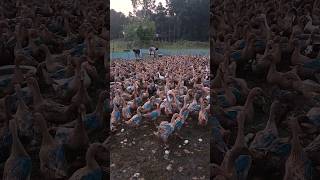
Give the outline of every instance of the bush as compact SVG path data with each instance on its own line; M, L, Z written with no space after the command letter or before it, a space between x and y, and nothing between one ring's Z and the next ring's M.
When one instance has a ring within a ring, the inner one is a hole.
M134 41L135 43L134 45L142 46L143 45L149 45L153 39L155 35L155 24L153 21L147 20L142 20L140 21L134 21L125 26L124 31L124 37L126 41Z

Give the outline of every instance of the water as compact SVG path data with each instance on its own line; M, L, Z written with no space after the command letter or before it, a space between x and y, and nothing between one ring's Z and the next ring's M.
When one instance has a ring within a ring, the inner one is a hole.
M159 49L158 52L158 54L162 54L164 56L170 56L183 55L202 56L209 56L210 50L208 49ZM110 54L110 58L113 59L126 59L130 60L135 59L135 55L134 55L133 51L127 52L121 51L123 52L111 52ZM149 56L149 52L148 49L140 49L142 56L142 58L147 57Z

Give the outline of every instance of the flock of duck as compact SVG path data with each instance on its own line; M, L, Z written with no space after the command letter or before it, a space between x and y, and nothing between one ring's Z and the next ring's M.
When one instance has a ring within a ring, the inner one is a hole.
M108 139L102 138L107 136L105 102L109 95L107 91L102 90L94 93L88 92L88 88L95 88L99 79L98 72L95 66L104 62L107 46L106 12L108 7L105 1L98 0L88 1L84 0L78 1L39 1L35 0L29 1L0 1L1 61L0 98L0 154L1 174L3 180L50 179L68 179L72 180L89 179L102 179L106 171L101 165L108 165Z
M110 66L111 74L111 96L110 106L113 109L111 115L110 127L111 131L116 131L118 127L125 124L133 128L138 127L143 123L149 123L154 124L158 131L153 133L162 140L167 147L168 145L168 138L174 135L180 138L182 138L178 131L189 121L187 120L198 119L198 125L207 125L208 119L210 90L209 67L209 60L207 57L185 56L175 56L169 57L165 57L135 61L119 60L112 61Z
M1 71L7 75L0 79L0 128L0 159L3 180L20 179L28 179L32 177L38 162L42 177L49 179L102 179L103 171L101 164L108 161L109 139L95 139L96 134L106 132L110 125L106 125L107 107L111 109L110 129L115 132L122 123L132 127L137 127L143 123L154 124L158 129L154 134L167 145L170 137L175 135L181 138L178 131L195 118L200 126L212 125L211 150L212 179L235 179L272 178L289 180L294 179L319 179L320 163L320 137L319 133L320 117L320 74L319 48L320 2L316 0L294 1L250 1L242 0L214 1L211 5L211 63L207 57L179 56L163 57L152 60L131 61L115 60L110 63L110 101L106 101L109 95L107 91L100 92L95 103L87 89L95 87L95 83L101 80L95 65L108 59L107 51L106 6L102 0L86 1L46 1L46 3L34 0L22 3L21 1L1 1L0 21L1 41ZM209 71L210 65L214 71Z
M319 179L320 165L320 137L319 133L320 117L320 83L319 75L320 69L319 48L320 2L316 0L294 1L248 1L244 0L240 1L226 0L228 1L214 1L210 7L212 21L211 28L211 65L214 69L211 84L211 102L212 110L209 119L213 126L211 144L211 155L212 179L283 179L287 180L298 179Z

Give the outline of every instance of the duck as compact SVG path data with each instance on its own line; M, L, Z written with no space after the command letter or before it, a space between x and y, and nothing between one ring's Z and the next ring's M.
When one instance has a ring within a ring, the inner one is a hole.
M16 119L12 119L10 122L10 131L12 135L12 142L11 153L9 157L6 161L4 165L3 176L3 180L24 179L30 179L32 166L32 161L28 153L27 153L19 139L17 129Z
M84 123L86 130L87 131L89 135L93 133L98 132L105 126L104 121L105 123L105 112L103 107L105 101L108 96L108 92L107 91L103 91L99 93L98 101L96 107L96 108L92 113L86 114L86 115L84 119Z
M22 137L23 137L30 141L34 138L34 131L33 124L34 118L33 120L33 115L29 108L25 103L22 97L21 86L18 84L15 85L15 89L17 96L17 110L14 116L16 120L17 127L19 128L19 136Z
M198 103L197 98L197 97L195 94L192 102L193 103L190 103L189 107L188 105L188 109L191 115L192 114L193 114L200 111L201 107Z
M123 107L122 110L122 118L123 116L124 120L127 120L131 118L132 117L133 109L132 110L130 104L128 104L124 101Z
M179 112L181 109L183 105L182 101L183 103L183 101L178 100L182 98L178 98L180 97L175 94L178 93L176 90L171 90L173 91L169 93L172 94L173 100L172 99L173 110L177 112Z
M116 124L120 122L121 118L121 114L120 107L116 106L118 105L113 105L113 110L111 114L111 118L110 120L112 124Z
M190 104L187 103L187 101L184 101L184 104L182 108L181 108L179 113L182 117L183 121L186 121L187 120L189 116L189 112L188 108Z
M75 111L76 111L78 105L74 104L68 105L70 106L65 106L63 105L48 99L44 99L41 94L38 83L37 82L35 78L31 77L27 79L27 82L28 86L32 92L33 98L33 109L38 112L41 112L46 119L48 121L54 123L62 124L65 123L72 121L72 119L75 115Z
M73 76L74 76L75 72L75 65L74 61L81 61L73 57L70 56L72 55L68 55L67 58L67 64L65 68L58 70L52 73L48 73L50 78L55 79L60 79L69 78ZM44 70L46 71L45 68Z
M52 55L50 52L49 48L46 45L42 44L41 46L40 44L40 49L44 51L46 55L45 62L44 61L46 69L49 73L53 73L57 71L65 68L65 66L63 64L63 60L59 59L62 57L56 55Z
M231 53L230 57L231 61L236 61L238 63L242 62L246 62L250 60L255 58L254 45L254 41L255 43L256 36L252 34L251 35L248 33L246 42L247 41L248 42L242 50Z
M309 16L311 15L307 15L306 17L308 20L308 21L305 26L304 28L304 32L305 32L309 33L314 32L315 29L319 29L319 26L317 26L313 25L312 17Z
M105 146L99 143L94 143L92 144L91 144L86 153L86 166L79 169L75 171L69 179L69 180L73 180L92 179L97 180L102 179L103 175L103 174L102 170L97 161L96 158L99 152L101 152L105 150L106 149Z
M39 43L39 38L37 38L36 34L38 33L37 30L33 29L29 29L28 32L28 44L26 48L24 48L30 51L32 56L35 57L39 57L40 53L40 49L37 44Z
M279 138L279 133L277 127L276 121L277 115L277 110L281 108L282 108L280 102L276 100L271 104L270 110L269 117L266 127L262 130L257 132L255 136L250 145L250 149L255 150L262 151L266 151L275 139Z
M150 121L155 121L159 118L161 114L161 110L160 105L158 102L156 105L156 109L146 114L143 114L143 117L152 120Z
M74 151L77 150L77 151L85 149L89 146L89 138L85 129L83 120L84 121L86 113L86 109L84 104L81 104L78 109L78 118L77 118L75 127L73 128L58 127L55 132L55 136L54 139L60 144L66 145L67 148Z
M31 53L27 48L23 48L23 41L24 39L23 34L24 28L19 24L17 25L16 26L16 43L14 48L14 52L13 52L15 57L17 57L21 59L21 65L25 65L36 66L38 65L38 62L32 57Z
M162 80L162 81L166 79L164 78L166 77L162 76L158 71L157 74L160 80Z
M232 90L227 83L228 79L227 75L225 73L224 77L225 76L222 81L223 91L224 89L224 94L218 95L218 102L220 106L224 108L236 105L237 101L237 97L235 95Z
M137 90L135 88L133 94L133 98L131 102L132 103L129 103L131 109L136 109L140 106L142 105L142 99L138 94Z
M175 110L174 107L174 96L173 98L172 94L170 94L166 96L167 98L163 101L161 105L162 109L164 108L164 111L167 116L169 116L173 115Z
M175 124L175 120L176 116L173 116L170 122L166 121L164 121L160 122L159 126L157 127L158 131L154 133L154 134L162 140L166 147L167 145L168 147L168 139L170 135L172 135L175 129L174 130Z
M16 57L15 60L14 72L12 77L10 81L9 79L9 82L1 82L1 86L4 85L5 89L5 94L12 94L14 91L14 84L21 83L19 84L23 84L24 82L25 76L22 71L20 65L21 61L20 59Z
M236 123L236 118L238 113L243 110L246 110L247 114L247 118L245 118L249 121L253 119L254 113L253 101L259 96L261 96L264 94L262 89L260 87L256 87L251 89L247 97L245 104L242 106L234 106L223 109L220 111L221 115L219 116L219 120L224 127L231 127L235 125L234 123Z
M300 143L301 143L299 137L299 130L300 128L296 118L292 115L290 115L289 118L291 125L292 134L291 145L291 149L290 154L286 161L285 166L285 171L284 180L288 180L297 178L298 179L312 179L313 175L313 169L312 164L303 148Z
M188 89L187 94L184 96L183 100L184 104L190 104L193 100L193 90L192 89Z
M311 72L313 74L314 72L319 70L320 66L320 61L317 59L312 59L308 57L303 55L300 53L301 47L301 46L298 39L296 39L293 41L294 45L294 50L292 55L291 60L292 65L298 65L302 64L303 66L304 72L305 70L307 74L311 74L307 72Z
M141 96L143 100L146 99L150 98L149 97L149 94L148 87L146 86L144 91L143 92Z
M247 97L248 93L249 95L250 89L248 87L246 80L242 79L243 78L229 77L230 79L230 86L232 87L233 91L233 93L237 99L237 103L241 101L242 101L243 98Z
M118 88L115 92L115 96L112 101L113 101L113 104L118 106L121 107L124 102L123 103L124 100L121 95L121 90L119 89Z
M211 55L213 60L213 64L218 65L222 62L224 61L224 55L218 52L217 53L216 47L217 49L217 46L215 42L211 43L213 44L212 53Z
M127 124L132 125L137 127L138 126L139 126L142 120L143 114L142 116L142 112L141 112L143 108L140 106L137 108L137 114L135 114L132 118L127 121L124 122Z
M53 139L53 138L49 133L47 127L46 121L43 116L39 113L35 113L34 116L36 121L39 126L42 136L42 140L39 154L40 164L40 170L44 177L48 179L65 178L67 177L67 173L65 172L67 167L65 153L63 146Z
M267 44L263 55L259 55L258 53L256 61L255 60L252 64L252 68L254 72L259 73L263 72L266 68L267 69L270 64L273 60L273 57L270 51L271 51L272 45L273 45L273 41L271 39Z
M303 147L304 152L306 152L310 160L312 160L315 164L319 164L320 160L319 154L320 148L320 135L319 135L315 137L313 141L308 144L304 149Z
M223 64L221 64L223 63L219 64L216 75L215 76L211 83L212 88L216 88L217 89L222 88L222 80L224 72L223 68Z
M247 179L248 173L250 169L252 161L252 159L250 153L247 148L245 143L244 132L243 133L244 128L244 124L246 117L246 113L245 111L241 111L238 115L237 117L238 125L237 137L235 143L232 147L232 148L227 151L222 162L220 166L216 165L214 165L214 171L217 176L213 179Z
M208 108L206 106L207 102L201 98L200 100L200 104L201 108L199 112L198 119L198 124L202 126L203 126L207 125L208 121Z
M84 81L85 77L84 72L81 72L80 77L80 85L78 89L76 94L72 97L71 102L71 103L82 104L86 104L86 110L87 108L90 112L92 108L92 101L89 95L86 87L85 86Z
M142 108L142 113L146 113L151 111L153 108L155 102L153 101L155 101L155 97L153 96L151 97L150 97L149 101L145 102L142 107L143 109Z
M81 85L81 78L83 78L84 87L87 88L91 86L92 81L89 75L88 74L87 69L85 63L87 62L83 62L82 64L81 62L80 68L78 64L75 71L75 75L69 78L59 79L53 79L54 86L53 86L56 92L60 93L64 97L66 98L74 96Z
M186 120L184 116L183 117L183 113L179 112L181 113L177 113L173 114L172 118L175 119L175 125L174 129L177 135L178 133L184 125Z
M292 88L292 80L287 76L284 75L286 74L277 71L276 66L274 63L271 63L266 79L268 83L277 85L283 88Z
M10 126L10 121L12 118L9 108L9 101L8 97L5 97L5 120L0 130L0 149L2 153L0 155L0 162L4 162L9 157L10 153L10 147L12 144L13 140L12 135L10 131L9 124Z
M229 148L226 142L227 138L227 134L231 133L230 132L230 131L223 128L216 117L213 115L209 115L209 121L208 121L212 126L211 130L210 147L210 151L212 155L210 156L211 162L212 162L216 164L221 164L225 155Z
M292 85L293 89L301 93L307 98L312 98L318 95L319 95L320 91L320 85L317 83L313 81L308 79L306 80L296 79L296 80L292 82Z
M306 115L308 119L308 121L312 123L314 126L319 127L320 127L320 107L314 107L312 108L308 111Z

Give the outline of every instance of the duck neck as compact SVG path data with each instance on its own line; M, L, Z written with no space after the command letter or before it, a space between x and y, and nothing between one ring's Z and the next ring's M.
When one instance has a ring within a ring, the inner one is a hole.
M18 95L18 103L17 110L16 114L18 114L27 110L28 110L28 107L25 103L21 96Z
M299 141L298 133L296 129L294 129L293 132L293 136L291 141L291 145L292 145L290 157L293 159L297 159L300 158L301 152L302 152L302 148L300 144L300 139Z
M17 36L17 39L15 49L17 50L22 49L22 38L19 36Z
M202 111L205 110L205 106L202 102L200 105Z
M95 111L95 113L102 113L103 111L104 99L102 98L101 97L98 101Z
M294 45L294 50L292 56L293 57L300 57L301 55L300 50L300 48L301 50L300 45Z
M268 44L266 48L265 47L264 55L266 56L268 54L269 50Z
M35 83L31 88L32 93L33 97L33 101L34 105L37 105L43 102L44 100L41 94L40 89L37 83Z
M30 37L29 38L28 47L34 47L35 46L34 39Z
M92 169L98 168L99 166L95 158L96 151L94 150L96 149L90 148L87 151L86 155L86 159L87 167L88 167Z
M77 122L75 128L75 129L79 130L83 130L84 134L85 128L84 124L85 114L86 116L85 112L81 112L81 113L80 117L77 118Z
M80 85L78 93L81 98L85 98L84 97L86 93L86 88L84 86L84 81L82 78L80 81Z
M277 72L276 70L276 66L275 63L272 62L270 65L268 73L268 76L270 76Z
M244 107L246 110L246 108L250 108L252 105L254 99L254 95L250 93L249 93L246 100Z
M52 55L50 51L46 45L44 49L46 57L46 62L47 62L52 59L51 58Z
M17 131L17 129L15 126L12 130L12 142L13 140L12 145L11 156L19 156L23 155L24 156L28 156L28 155L25 150L22 144L19 139Z
M237 135L236 141L234 146L238 147L243 146L245 145L244 130L244 119L242 119L238 122L238 126ZM241 111L240 113L242 113Z
M245 146L244 128L244 123L245 119L241 118L242 119L238 120L238 124L237 137L234 145L230 151L228 151L229 155L227 163L227 164L230 169L234 165L234 161L238 158L239 154ZM242 113L244 112L239 112Z
M41 127L42 141L42 145L49 145L54 143L54 141L52 137L48 131L47 126L44 124L42 124ZM44 123L46 122L41 122Z
M137 110L137 113L140 117L142 114L140 110Z
M270 113L268 121L265 129L272 129L276 131L277 131L277 126L275 121L276 117L276 115L275 115L273 110L271 110Z

